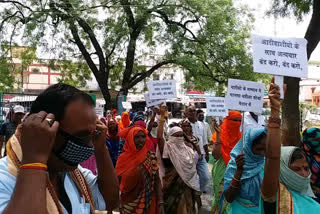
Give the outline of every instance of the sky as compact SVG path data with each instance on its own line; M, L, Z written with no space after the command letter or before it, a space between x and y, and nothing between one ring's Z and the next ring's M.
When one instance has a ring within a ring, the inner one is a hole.
M238 5L247 5L249 9L254 16L255 20L254 27L252 33L260 35L282 37L290 37L303 38L307 30L309 22L311 18L311 14L306 15L301 22L297 22L294 16L285 18L277 18L275 21L274 17L269 17L266 15L266 11L271 8L272 0L235 0L236 7ZM310 60L313 61L320 61L320 49L319 45L313 53Z

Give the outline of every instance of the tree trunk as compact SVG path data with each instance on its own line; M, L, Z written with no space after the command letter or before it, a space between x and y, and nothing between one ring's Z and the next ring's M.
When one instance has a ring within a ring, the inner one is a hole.
M282 126L283 132L282 141L284 145L291 145L295 146L300 144L300 138L301 140L300 131L300 127L301 121L299 107L299 83L300 79L296 78L285 77L285 82L287 85L287 90L284 101L282 111ZM319 42L320 38L320 0L313 0L313 13L306 33L305 38L308 42L307 49L307 55L309 60L312 53L317 46Z
M288 146L290 145L295 146L299 146L300 142L300 122L299 99L299 85L300 79L298 78L289 77L285 77L285 82L287 85L287 89L282 109L282 141L284 145Z

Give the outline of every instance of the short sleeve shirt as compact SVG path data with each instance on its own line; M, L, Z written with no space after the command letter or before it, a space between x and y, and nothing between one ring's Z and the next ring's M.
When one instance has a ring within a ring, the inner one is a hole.
M12 195L16 184L16 177L10 174L8 170L8 161L7 157L0 159L0 213L2 213L9 203ZM81 196L76 185L75 184L67 172L64 177L64 186L72 207L72 214L90 214L90 205L87 203L82 203ZM104 199L98 188L97 176L93 175L91 171L83 168L79 164L78 168L82 173L86 180L91 190L96 210L106 210L106 205ZM69 214L62 204L60 203L64 214Z

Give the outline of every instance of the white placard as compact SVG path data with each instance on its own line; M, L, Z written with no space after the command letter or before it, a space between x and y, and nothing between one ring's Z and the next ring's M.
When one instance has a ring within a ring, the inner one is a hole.
M149 94L150 93L147 93L144 95L147 107L151 107L154 106L162 104L160 103L164 103L167 101L165 100L151 100Z
M99 117L99 118L103 117L104 109L103 107L96 107L95 109L96 115L100 116Z
M226 108L225 107L225 98L223 97L208 97L206 98L207 114L209 116L224 117L228 115L228 112Z
M149 96L151 100L160 100L158 99L164 100L177 97L176 85L176 81L174 80L164 80L160 81L152 81L148 82Z
M123 108L128 110L132 109L132 104L129 102L122 102L122 106Z
M259 73L265 73L282 76L299 77L297 78L308 77L308 69L307 50L306 48L307 44L307 40L302 38L281 38L260 36L256 35L252 35L253 51L253 60L254 72Z
M225 103L226 103L226 108L232 110L247 111L257 113L261 113L263 108L264 89L264 85L265 84L256 82L240 80L233 79L229 79L228 82L228 90Z
M275 84L279 86L280 90L280 99L284 99L284 94L283 90L284 78L283 76L275 76L274 80Z

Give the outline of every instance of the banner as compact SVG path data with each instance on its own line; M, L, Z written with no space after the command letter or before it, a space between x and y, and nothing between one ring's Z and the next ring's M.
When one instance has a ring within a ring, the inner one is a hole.
M245 111L257 113L261 113L263 108L264 88L264 84L262 83L241 80L229 79L228 82L228 90L225 103L226 103L226 108L232 110Z
M149 96L151 100L166 100L172 98L176 98L177 96L176 85L176 81L174 80L164 80L160 81L152 81L148 82Z
M208 97L207 99L206 97L207 115L208 116L224 117L228 115L228 111L225 106L225 97Z
M308 69L307 50L306 48L307 44L307 40L298 38L280 38L260 36L256 35L252 35L253 53L253 60L254 72L259 73L264 73L276 75L281 76L286 76L302 78L307 78L308 74Z
M147 93L144 95L147 107L152 107L158 105L162 104L160 103L164 103L167 101L165 100L151 100L149 94L150 93Z

